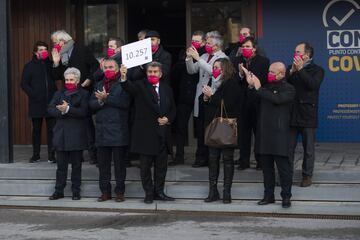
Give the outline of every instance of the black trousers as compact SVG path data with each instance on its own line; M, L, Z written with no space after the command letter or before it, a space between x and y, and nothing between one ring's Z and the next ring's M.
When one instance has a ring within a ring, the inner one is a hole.
M195 125L197 140L197 144L196 157L195 162L208 162L209 160L209 151L208 146L206 146L204 142L205 138L205 126L204 117L202 116L201 116L193 118L195 119Z
M193 105L185 104L180 103L177 107L176 124L176 157L183 158L184 156L184 150L186 139L188 135L188 122L190 117L193 110Z
M217 184L219 174L220 158L222 153L223 158L224 178L224 190L228 190L229 191L232 185L233 178L234 172L234 158L233 160L234 152L234 148L215 148L209 147L209 180L210 186L213 186Z
M293 173L291 167L290 161L288 157L273 155L260 155L260 160L262 164L263 173L264 187L265 188L264 195L266 197L274 197L275 181L275 172L274 163L276 163L280 179L281 191L281 198L291 198L292 194L291 193Z
M97 150L95 144L95 129L94 122L92 116L88 116L85 121L86 121L87 125L88 146L88 150L89 154L91 160L96 160L97 156Z
M72 192L75 193L80 193L81 179L81 169L82 165L81 161L82 155L82 151L57 151L57 164L56 179L55 192L60 193L62 194L66 185L68 169L68 165L70 162L72 166L71 177L72 187Z
M41 131L43 120L44 118L32 118L32 137L33 155L40 155L41 137ZM46 124L47 131L47 135L48 155L50 160L51 154L54 153L52 139L53 141L53 127L55 126L56 120L55 118L45 118Z
M303 157L302 170L302 175L305 176L312 176L313 174L315 158L315 152L316 132L316 128L291 128L290 147L289 155L292 166L292 170L294 167L294 158L296 146L297 144L298 136L301 135L302 139L302 143L304 151Z
M252 135L256 136L256 132L257 118L258 107L256 102L253 103L245 104L243 108L243 112L241 116L240 125L240 129L239 127L240 133L239 132L240 140L239 138L240 145L240 164L250 165L251 147L252 139ZM255 154L255 158L257 162L258 164L259 162L259 158L257 154Z
M108 147L102 146L97 148L98 157L99 177L99 185L100 189L103 194L111 194L111 163L113 158L114 164L114 173L116 182L115 193L119 193L123 194L125 191L126 167L125 161L126 151L127 148L125 146L121 147L117 146L118 147Z
M161 129L162 133L162 137L160 137L160 150L158 155L147 155L141 154L139 155L140 165L140 172L142 183L142 185L146 195L152 195L155 193L163 193L165 184L165 180L167 171L167 163L168 151L166 145L165 131L167 126L162 126ZM152 177L151 168L154 164L153 179Z

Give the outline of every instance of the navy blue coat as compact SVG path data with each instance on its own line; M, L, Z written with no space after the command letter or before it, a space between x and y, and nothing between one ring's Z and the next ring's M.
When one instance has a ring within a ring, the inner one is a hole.
M22 75L21 86L24 91L28 97L28 105L29 109L28 113L30 117L35 118L49 117L47 110L48 105L57 89L55 83L54 78L51 71L52 66L52 62L48 59L44 61L38 59L34 56L32 60L25 65L23 71Z
M49 105L48 112L51 116L56 118L56 124L53 130L53 143L55 150L60 151L75 151L84 150L88 148L87 132L87 125L85 120L88 114L88 107L89 95L87 91L81 88L78 88L77 92L69 96L65 96L65 90L60 90L55 93L54 96ZM63 115L55 106L62 104L63 100L69 103L70 107L68 113Z
M124 90L119 82L115 82L111 87L106 102L102 105L99 103L95 95L95 91L99 90L102 91L104 85L103 81L99 81L96 85L93 93L90 99L89 105L92 111L96 114L95 137L95 142L96 146L125 146L129 144L129 128L128 124L129 110L130 98L128 93Z

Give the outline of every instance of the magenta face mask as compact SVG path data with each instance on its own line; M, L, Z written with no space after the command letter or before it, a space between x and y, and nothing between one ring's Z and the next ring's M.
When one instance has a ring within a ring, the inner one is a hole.
M107 71L106 69L104 73L105 77L105 78L110 79L115 79L116 77L116 72L113 70L107 69Z
M221 73L221 69L215 68L213 68L212 73L215 79L218 78L218 77Z
M153 75L149 75L147 78L150 84L154 85L158 83L160 81L160 77Z
M213 47L207 44L205 46L205 50L210 56L213 52Z
M114 56L115 54L115 49L109 48L108 48L107 52L107 56L110 57Z
M39 53L39 58L42 60L46 60L48 57L49 56L48 51L43 51Z
M247 36L241 35L239 37L239 42L242 43L243 43L246 37Z
M243 55L244 58L248 58L252 57L253 53L252 48L251 49L245 48L242 49Z
M294 56L294 60L296 57L302 58L300 59L303 59L303 55L301 54L297 54L295 51L293 58Z
M58 43L59 44L55 44L54 47L57 51L59 53L60 53L62 46Z
M201 43L194 41L192 41L192 45L195 49L199 49L201 47Z
M270 72L269 71L267 79L268 83L272 83L276 81L276 75Z

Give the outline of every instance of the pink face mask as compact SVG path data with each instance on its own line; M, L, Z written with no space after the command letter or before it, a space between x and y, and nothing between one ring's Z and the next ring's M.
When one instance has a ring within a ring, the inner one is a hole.
M221 69L215 68L213 68L212 73L215 79L218 78L218 77L221 73Z
M158 50L159 46L158 44L153 44L155 45L151 45L152 54L153 53L154 53Z
M59 53L60 53L62 46L58 43L59 44L55 44L54 47L57 51Z
M248 49L250 48L244 48L243 47L242 52L244 58L248 58L252 57L253 53L252 48Z
M48 57L49 56L48 51L45 50L45 51L40 52L39 55L39 59L44 60L46 60Z
M210 55L212 55L213 51L213 47L207 44L205 46L205 51Z
M160 79L160 77L153 75L148 75L147 78L150 84L154 85L158 83Z
M272 83L276 81L276 75L270 72L269 71L267 79L268 83Z
M75 91L77 89L77 85L74 83L65 83L65 88L69 91Z
M115 54L115 49L109 48L107 50L107 56L110 57L114 56Z
M241 35L240 34L239 39L240 44L243 43L246 37L247 36Z
M116 72L113 70L108 69L106 70L105 70L104 74L106 79L115 79L116 77Z
M199 49L201 47L201 43L194 41L192 41L192 45L195 49Z
M295 51L293 58L294 56L294 60L296 57L302 58L300 59L303 59L303 55L301 54L297 54Z

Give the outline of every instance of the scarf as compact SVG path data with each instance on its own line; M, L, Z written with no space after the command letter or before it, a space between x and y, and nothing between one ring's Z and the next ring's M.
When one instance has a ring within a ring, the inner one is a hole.
M61 49L60 53L61 59L61 61L64 66L67 66L69 61L70 55L73 49L74 45L75 42L73 40L69 40Z
M220 76L222 75L218 76L219 77L215 79L213 76L211 82L212 80L211 88L214 95L215 93L222 83L223 81L221 77L223 76Z
M109 93L110 91L111 86L119 79L121 75L120 71L118 72L117 72L114 79L110 79L104 78L103 83L106 93Z

